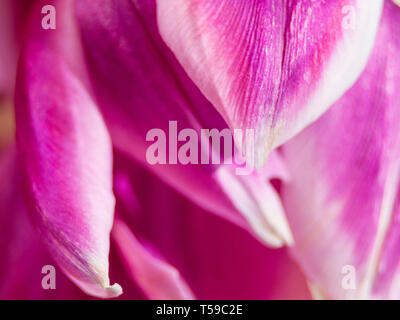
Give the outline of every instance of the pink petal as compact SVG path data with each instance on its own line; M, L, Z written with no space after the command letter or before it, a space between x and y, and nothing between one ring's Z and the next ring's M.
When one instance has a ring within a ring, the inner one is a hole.
M216 173L219 165L180 164L150 165L146 159L146 152L151 143L146 140L146 135L151 129L160 128L168 135L170 121L176 121L178 130L194 128L200 138L200 128L217 128L221 130L226 128L226 124L212 106L186 76L157 33L156 22L155 2L150 0L133 2L128 0L115 1L103 0L95 1L83 0L78 2L76 8L92 82L96 97L102 110L116 148L129 155L139 163L152 171L173 187L207 210L220 215L238 225L250 230L248 214L243 215L242 211L227 193L226 187L221 185ZM285 238L287 232L278 230L280 240L274 239L275 244L290 241ZM250 188L244 187L250 194L245 196L255 202L257 198L253 197ZM271 212L271 216L280 215L279 219L283 221L282 212ZM238 179L237 184L242 184L244 179ZM259 203L252 203L253 207L259 207ZM270 245L269 239L263 238Z
M400 26L400 10L389 0L385 6L376 44L364 73L353 87L332 108L328 113L284 147L284 154L291 172L291 183L284 185L282 191L294 237L295 245L292 251L311 281L317 285L326 297L335 298L399 298L399 281L400 273L398 262L400 257L399 236L399 217L400 137L398 129L400 118L400 92L398 88L400 81L400 61L397 56L400 49L400 39L398 31ZM346 275L355 270L356 287L348 286Z
M40 234L33 227L23 204L20 186L21 179L20 169L17 165L17 155L14 147L9 147L0 153L0 176L3 182L0 186L0 262L0 299L49 299L53 300L64 299L89 299L90 297L86 295L73 284L63 273L54 260L48 253L41 240ZM124 293L120 298L125 299L144 299L134 284L127 280L128 276L122 268L122 263L112 248L110 254L110 260L112 277L119 281L124 281ZM42 272L43 266L51 265L55 267L55 289L44 289L41 282L45 276Z
M114 199L112 192L112 152L110 140L102 119L84 84L83 72L79 67L80 58L76 40L77 35L73 20L72 2L64 1L54 1L57 12L57 30L44 30L39 22L42 18L40 2L32 15L27 42L22 53L17 81L16 106L17 139L22 164L25 170L29 208L53 256L68 275L86 293L99 297L115 297L122 293L121 287L117 284L110 286L108 275L109 234L113 223Z
M228 1L186 0L157 0L158 21L161 34L189 75L224 118L232 129L254 129L256 133L256 167L263 167L270 151L286 141L316 119L354 83L364 67L375 37L383 1L379 0L367 2L363 0L318 1L305 0L299 1L240 0ZM241 149L244 141L236 141Z
M285 212L278 194L270 182L273 178L284 180L289 179L288 174L277 151L273 151L270 156L268 163L262 170L253 173L249 176L236 175L236 168L228 165L219 167L215 173L217 180L227 195L245 218L255 234L266 242L271 247L281 247L286 244L290 245L293 241L291 232L287 222Z
M17 163L16 151L14 147L9 147L0 153L0 176L2 180L0 187L0 264L0 299L83 299L88 298L66 278L54 263L53 259L48 255L41 242L39 234L33 229L23 203L20 190L20 172ZM43 289L41 283L44 276L41 269L47 265L52 265L56 267L56 290L47 290Z
M161 253L164 258L179 271L180 275L186 280L197 299L306 299L310 298L304 276L296 265L288 256L285 249L268 249L242 229L214 215L207 214L204 209L198 207L157 178L147 172L136 167L128 162L125 167L119 164L118 169L129 174L131 186L127 188L128 180L125 175L123 186L124 194L128 194L130 188L136 195L135 201L131 195L123 201L118 197L120 193L116 191L117 199L117 212L124 212L118 208L122 203L131 204L135 203L133 212L127 212L120 218L128 222L136 236ZM127 208L132 206L123 206Z
M116 220L113 230L113 235L121 252L122 256L125 261L133 279L137 282L150 299L157 300L168 300L195 299L189 287L181 277L177 269L150 253L135 237L124 222Z

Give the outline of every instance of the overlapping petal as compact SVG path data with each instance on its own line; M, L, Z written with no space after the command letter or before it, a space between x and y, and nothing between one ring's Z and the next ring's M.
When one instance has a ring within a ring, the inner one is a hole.
M71 279L87 293L100 297L115 297L123 292L118 284L110 286L108 272L109 235L112 226L114 210L114 197L112 193L112 152L111 143L103 121L85 85L84 72L80 67L80 60L72 1L51 1L57 10L57 30L43 29L40 22L42 18L41 7L50 3L39 2L33 12L29 26L30 32L22 52L18 74L16 93L16 116L18 148L22 165L25 171L29 209L53 256Z
M216 179L221 186L228 197L245 218L255 233L257 235L272 247L281 247L285 245L291 245L293 241L292 235L286 219L285 211L282 205L280 197L271 182L274 178L280 181L289 181L289 175L278 151L273 151L270 156L267 166L260 170L255 172L248 176L238 176L236 172L236 167L227 165L221 167L216 170L215 175Z
M127 267L129 273L132 278L142 289L146 294L149 299L164 300L190 300L195 298L189 287L181 276L178 270L158 257L142 244L138 240L126 224L120 220L116 220L113 230L113 235L116 240L117 245L121 253L121 256Z
M310 298L304 276L296 265L289 257L285 249L269 249L244 230L214 215L209 214L203 209L181 195L157 177L116 155L116 176L119 181L115 189L117 200L117 212L124 214L119 217L128 224L137 238L161 255L168 263L178 270L181 278L185 279L197 299L306 299Z
M170 131L172 120L175 124L178 131L189 128L196 130L197 137L196 142L201 145L201 129L225 128L226 124L211 105L188 78L161 39L156 28L155 0L131 1L127 0L115 1L106 0L92 1L76 2L77 14L94 90L110 131L115 146L155 173L172 186L206 209L250 230L248 215L243 215L237 204L220 184L216 172L218 165L190 164L183 165L169 156L167 165L160 164L150 165L146 158L146 150L152 143L146 140L147 133L153 129L160 129L166 134L169 149L172 143L168 139L176 140L175 131ZM275 245L290 242L286 237L287 222L284 232L277 230L280 240L274 239ZM250 188L242 187L248 193L247 198L252 201L251 205L260 207ZM286 221L282 211L277 210L269 213L270 217ZM262 232L255 233L270 245L270 240L264 237ZM235 180L238 184L242 184L243 179L253 179L250 176ZM260 185L260 192L267 187Z
M263 167L270 151L290 138L316 119L354 83L364 67L373 44L381 12L382 0L365 1L361 0L319 1L305 0L298 1L244 0L218 1L196 0L157 0L158 25L163 38L174 53L186 71L233 129L256 129L256 167ZM245 141L238 139L239 148L245 150Z
M318 121L283 147L284 153L291 175L291 183L283 185L282 192L295 242L292 252L314 284L318 287L323 296L333 298L398 298L399 268L400 249L399 244L399 219L400 137L398 127L400 119L400 61L398 57L400 50L400 10L390 1L386 1L376 43L366 69L354 86Z
M42 279L46 275L42 273L42 268L47 265L54 265L54 261L48 254L43 246L38 233L34 229L23 204L20 186L21 180L20 169L17 163L17 156L15 147L9 147L0 153L0 174L2 181L0 188L0 261L2 262L0 268L0 299L84 299L89 297L85 295L64 276L61 271L56 270L55 284L56 290L45 290L42 286Z

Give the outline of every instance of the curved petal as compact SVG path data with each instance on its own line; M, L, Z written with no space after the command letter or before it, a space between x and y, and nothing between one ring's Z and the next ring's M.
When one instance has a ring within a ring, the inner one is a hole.
M274 151L271 154L267 165L261 170L253 173L249 176L237 176L235 166L221 166L215 171L215 176L227 196L228 196L244 217L255 233L271 247L281 247L285 245L291 245L293 242L292 234L288 225L284 209L279 195L271 183L271 179L288 180L289 175L285 168L278 152Z
M232 129L254 129L256 133L256 167L264 166L269 152L293 136L317 118L354 83L364 67L373 44L383 1L379 0L368 1L360 0L321 1L303 0L299 1L243 0L214 1L200 0L157 0L158 21L161 34L189 75L224 118ZM240 149L245 149L245 141L237 140Z
M44 276L41 271L44 266L49 265L54 265L53 259L49 256L40 240L40 236L34 229L29 220L29 217L23 204L20 187L21 177L19 168L17 164L17 155L14 145L3 150L0 154L0 176L2 180L0 187L0 259L1 263L0 268L0 299L83 299L88 298L61 273L58 273L56 267L56 290L43 290L41 283Z
M18 73L16 93L16 118L18 147L22 164L25 170L29 208L53 256L71 279L87 293L99 297L115 297L122 293L121 287L117 284L110 286L108 272L109 234L112 226L114 209L114 198L112 192L112 150L110 140L102 119L83 82L82 71L79 67L79 53L75 39L77 35L73 20L72 1L53 1L57 11L57 30L44 30L38 21L42 19L40 1L31 18L29 36L22 53Z
M116 220L113 229L113 235L119 248L123 260L126 264L131 276L147 295L149 299L162 300L191 300L195 298L189 287L182 278L177 269L162 260L154 255L139 242L126 224L120 220Z
M328 298L399 298L398 282L400 276L398 263L400 258L399 225L400 137L398 126L400 119L400 62L398 55L400 48L400 9L387 0L374 50L364 72L354 86L319 120L283 147L284 153L291 175L291 183L282 185L282 194L296 242L292 252L312 281L317 284Z
M86 295L65 276L54 260L48 253L38 232L34 228L24 205L21 192L21 173L17 161L17 153L13 145L0 152L0 176L2 180L0 187L0 260L0 299L56 300L61 299L91 299ZM141 299L145 298L134 283L127 281L128 275L123 268L123 264L113 247L110 253L110 260L112 277L124 283L124 294L119 297L125 299ZM55 289L44 289L41 284L46 275L42 273L43 268L48 265L55 266Z
M226 188L220 184L216 172L220 166L209 164L183 164L168 157L168 163L151 165L145 157L151 142L147 141L147 133L154 129L164 132L168 138L168 148L173 144L175 132L189 128L195 130L197 146L201 145L201 128L225 130L226 124L210 104L183 72L157 33L154 0L138 1L123 0L119 1L102 0L96 1L82 0L77 3L77 14L94 91L105 118L115 146L132 157L139 163L149 169L175 188L206 209L250 230L248 218L226 192ZM280 220L285 220L280 211L270 212L270 216L278 215ZM285 239L286 231L280 235L280 244ZM237 183L242 184L243 179L253 179L249 176L242 179L237 179ZM247 198L258 201L251 193ZM263 241L272 244L264 236ZM166 156L168 152L165 150L161 153ZM179 141L178 148L183 144ZM254 203L254 208L260 204Z
M290 258L285 249L269 249L244 230L226 222L215 215L208 214L200 207L188 200L158 178L134 165L127 159L126 163L117 155L116 160L119 184L115 189L117 200L117 212L121 214L120 219L128 223L136 237L157 250L167 262L179 271L180 276L186 280L196 298L201 299L310 299L304 275ZM132 274L136 268L132 266ZM128 246L128 242L123 242Z

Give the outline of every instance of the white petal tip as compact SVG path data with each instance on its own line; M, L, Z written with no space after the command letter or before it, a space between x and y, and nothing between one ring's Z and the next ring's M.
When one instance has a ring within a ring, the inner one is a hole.
M293 235L292 234L290 230L291 229L286 229L288 230L285 230L283 234L282 234L284 242L285 242L285 245L290 246L292 246L294 243Z
M106 294L105 298L115 298L123 294L123 290L121 286L118 284L116 283L111 286L104 288Z
M123 294L123 290L121 286L120 285L116 283L112 285L111 286L106 283L101 284L97 282L98 283L93 283L82 282L78 281L72 277L71 276L71 280L72 280L87 294L91 296L103 299L106 299L115 298Z
M272 248L280 248L286 246L293 246L294 242L293 237L290 230L287 228L281 228L277 231L264 232L260 234L259 235L266 244L268 246Z

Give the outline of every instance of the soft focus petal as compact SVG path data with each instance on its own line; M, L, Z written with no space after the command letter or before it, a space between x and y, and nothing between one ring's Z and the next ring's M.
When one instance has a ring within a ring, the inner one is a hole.
M156 29L156 22L155 2L151 0L139 1L82 0L77 3L77 13L93 85L97 98L112 136L113 142L116 147L131 156L141 164L150 169L172 186L206 209L219 215L249 230L253 224L249 219L249 214L243 213L231 196L227 194L226 186L221 186L216 172L218 165L208 165L171 163L164 165L160 164L150 165L146 158L146 150L151 144L145 137L151 129L162 129L168 137L174 139L170 130L170 121L176 121L178 130L189 128L195 128L200 145L200 129L225 128L226 124L210 104L183 72L161 39ZM273 239L273 243L257 230L256 234L269 244L274 244L291 241L286 238L287 223L283 230L277 230L279 239ZM257 197L252 195L253 189L242 186L245 191L251 193L245 196L252 201L251 206L260 208ZM284 221L284 215L278 210L267 213L258 213L271 217L278 216L278 221ZM242 185L245 178L251 180L251 175L240 180L233 176L235 183ZM265 184L259 191L265 189L267 194L269 187Z
M400 136L398 126L400 119L400 61L398 55L400 51L400 9L388 0L385 6L376 44L366 69L356 84L317 122L283 147L288 166L291 171L291 183L284 185L282 191L295 241L293 253L313 283L319 287L325 297L336 298L400 298L398 286L400 278L399 261L400 255L399 238L400 234L399 221ZM356 288L349 287L347 273L355 271Z
M125 223L117 219L113 229L113 234L122 256L122 259L125 260L132 277L140 286L150 299L161 300L170 300L195 299L189 288L176 269L149 252L136 238Z
M15 129L14 112L13 107L10 101L6 100L2 101L0 98L0 154L4 148L7 147L14 138Z
M114 198L112 192L112 151L109 138L103 121L83 83L79 68L79 57L75 39L77 35L73 22L72 1L53 1L57 11L57 30L44 30L41 26L41 5L36 8L30 24L30 32L22 54L17 78L16 109L17 139L22 163L26 174L29 208L52 254L71 279L87 293L99 297L115 297L123 292L118 284L110 286L108 275L109 234L112 226L114 209Z
M306 299L310 298L304 276L288 256L285 249L268 249L242 229L206 212L191 202L154 176L117 156L116 161L120 187L116 187L117 205L135 209L129 213L125 211L121 219L128 222L136 236L158 252L169 264L174 266L189 285L196 298L201 299ZM125 195L119 198L119 194ZM132 273L136 268L132 267Z
M161 34L187 72L232 128L251 128L256 130L256 167L263 166L270 151L289 139L317 118L354 83L365 65L373 43L381 11L382 0L367 1L363 0L316 1L308 0L295 1L249 0L214 1L197 0L157 0L158 21ZM237 141L238 145L242 146L242 141Z
M7 0L2 0L0 3L0 70L0 98L4 95L11 95L14 86L17 55L17 40L15 27L16 27L14 19L13 5L13 1Z
M56 268L56 290L45 290L42 286L42 280L45 274L42 274L42 268L47 265L54 265L53 259L48 255L41 242L39 236L29 221L29 217L24 207L20 190L20 177L15 148L9 147L0 154L0 176L2 180L0 188L0 299L83 299L88 298L75 286Z
M0 299L79 299L89 299L90 297L86 295L73 284L63 273L54 260L48 253L42 241L39 233L34 229L24 206L20 188L21 176L14 147L7 147L0 155L0 176L3 182L0 186L0 271ZM128 274L124 271L122 263L113 247L110 254L111 277L124 283L124 294L119 297L123 299L141 299L145 298L139 291L136 285L129 280ZM55 266L55 289L46 289L42 288L42 282L46 275L41 270L47 265Z

